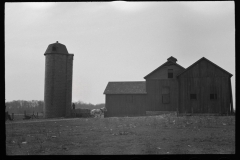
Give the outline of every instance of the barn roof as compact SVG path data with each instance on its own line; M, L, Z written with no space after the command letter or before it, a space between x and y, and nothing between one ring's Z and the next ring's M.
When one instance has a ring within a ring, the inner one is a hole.
M164 66L175 65L179 66L180 68L185 69L185 68L180 65L176 63L177 59L171 56L172 57L170 57L166 60L169 60L154 70L143 78L146 79L146 78L160 69Z
M226 73L230 75L230 77L233 76L233 75L222 68L209 60L207 58L203 57L191 65L182 72L175 76L178 77L187 71L200 62L200 61L205 60L211 64L215 66Z
M127 82L109 82L104 92L104 94L146 94L146 82L144 81L129 81Z

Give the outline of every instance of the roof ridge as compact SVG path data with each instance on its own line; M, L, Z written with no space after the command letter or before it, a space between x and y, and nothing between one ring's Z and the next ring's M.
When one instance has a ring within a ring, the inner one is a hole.
M151 72L144 77L145 80L146 78L146 77L150 76L152 74L162 67L168 63L173 63L173 65L176 65L184 69L184 70L186 69L177 63L174 63L170 61L168 61L164 63Z
M201 58L192 64L188 67L182 72L175 76L178 77L182 74L187 71L194 66L199 62L200 62L200 61L205 59L206 60L210 63L214 65L220 69L221 70L222 70L232 76L233 76L233 75L219 66L211 61L204 57Z

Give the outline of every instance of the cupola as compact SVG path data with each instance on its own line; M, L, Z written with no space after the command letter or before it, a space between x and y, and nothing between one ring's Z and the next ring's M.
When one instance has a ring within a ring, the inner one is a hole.
M172 62L175 63L176 63L177 59L171 56L171 58L170 56L167 60Z

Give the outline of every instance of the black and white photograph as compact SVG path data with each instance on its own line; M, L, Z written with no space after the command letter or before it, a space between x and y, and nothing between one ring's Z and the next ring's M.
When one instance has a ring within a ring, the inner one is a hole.
M5 2L4 9L4 28L5 102L5 137L6 155L138 155L182 155L235 154L236 72L235 55L235 1L130 1L80 2Z

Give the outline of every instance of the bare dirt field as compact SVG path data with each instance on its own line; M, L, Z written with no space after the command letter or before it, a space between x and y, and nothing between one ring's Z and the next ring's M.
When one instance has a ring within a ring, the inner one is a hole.
M148 116L138 117L86 118L62 119L38 120L6 121L6 147L7 155L88 155L141 154L235 154L235 116L186 116L178 117L172 113L166 115Z

